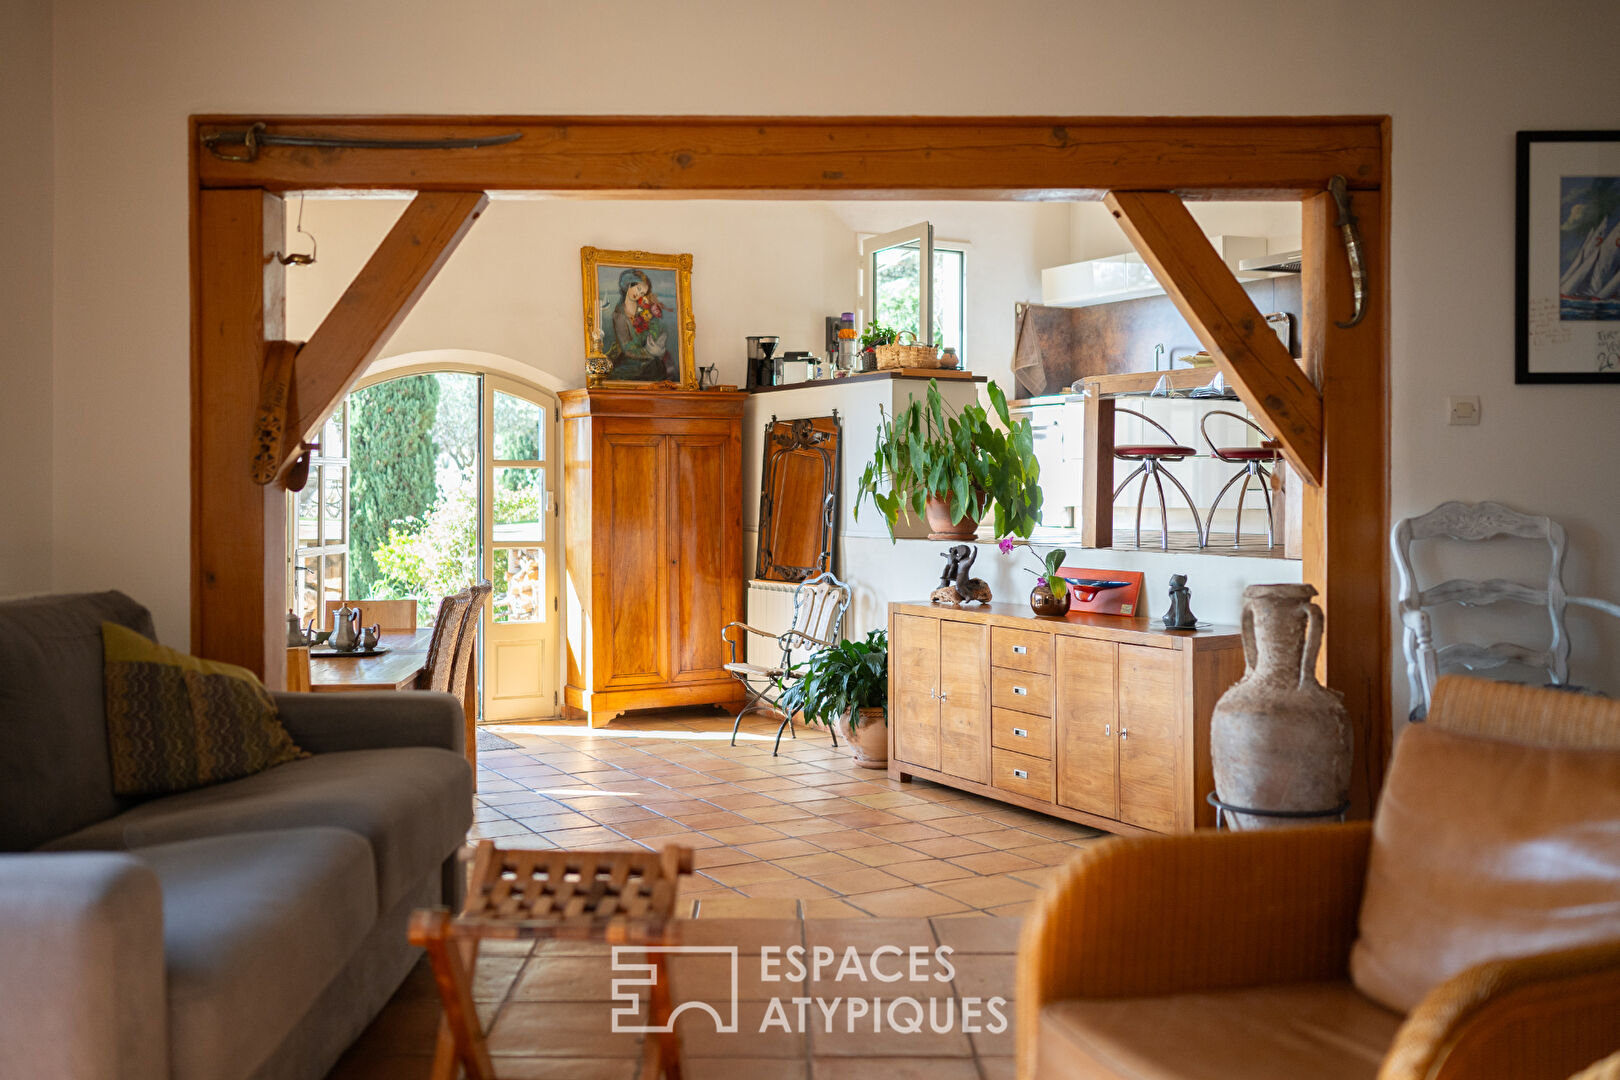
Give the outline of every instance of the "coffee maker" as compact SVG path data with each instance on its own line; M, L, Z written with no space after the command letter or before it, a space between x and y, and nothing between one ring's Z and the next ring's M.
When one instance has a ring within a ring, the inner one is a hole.
M778 335L747 336L747 365L745 389L751 390L757 387L771 386L775 384L772 360L779 340Z

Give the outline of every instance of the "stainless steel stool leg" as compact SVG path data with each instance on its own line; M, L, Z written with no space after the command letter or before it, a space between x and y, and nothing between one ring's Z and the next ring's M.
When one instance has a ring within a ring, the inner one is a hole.
M1153 473L1161 511L1161 551L1168 551L1168 523L1167 506L1161 479L1162 469L1154 469Z
M1214 516L1220 502L1230 488L1245 473L1237 473L1232 475L1216 496L1208 512L1208 518L1203 537L1200 543L1200 547L1206 547L1212 533Z
M1175 476L1173 472L1165 471L1164 474L1181 493L1189 508L1195 528L1195 534L1199 540L1201 547L1206 535L1206 530L1196 510L1196 506L1187 490Z
M1243 479L1238 499L1236 516L1234 528L1234 537L1233 548L1240 547L1241 537L1241 522L1244 503L1251 476L1250 469L1246 466L1242 474Z
M1108 512L1109 516L1108 529L1111 536L1113 529L1113 509L1120 493L1144 470L1144 466L1139 464L1124 480L1116 486L1109 504ZM1137 543L1139 547L1139 522ZM1140 508L1138 514L1138 521L1140 514Z
M1275 547L1273 508L1273 503L1270 492L1270 478L1263 466L1256 465L1260 479L1260 487L1265 500L1267 519L1267 530L1268 548Z

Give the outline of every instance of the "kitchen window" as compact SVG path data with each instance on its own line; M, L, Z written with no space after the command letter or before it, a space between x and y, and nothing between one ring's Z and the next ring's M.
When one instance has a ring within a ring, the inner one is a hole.
M866 239L862 244L863 268L866 283L866 322L916 334L918 343L953 349L962 356L965 333L966 244L954 241L935 242L931 223L925 222Z

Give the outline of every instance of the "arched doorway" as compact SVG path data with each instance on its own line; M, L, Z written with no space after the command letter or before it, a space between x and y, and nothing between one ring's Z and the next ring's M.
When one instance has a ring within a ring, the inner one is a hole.
M443 597L483 578L494 587L481 621L479 692L485 721L543 718L557 715L563 614L557 599L561 577L557 485L557 414L555 397L509 358L459 350L439 350L378 360L323 428L322 445L313 459L310 482L290 506L290 605L325 626L328 602L338 599L417 599L419 625L430 625Z

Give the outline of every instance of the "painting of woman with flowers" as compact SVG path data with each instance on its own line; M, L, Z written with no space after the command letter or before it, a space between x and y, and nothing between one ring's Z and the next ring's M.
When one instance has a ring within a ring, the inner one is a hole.
M660 255L631 251L608 251L587 247L582 249L588 366L593 385L628 386L666 383L686 386L695 385L690 292L691 255Z

